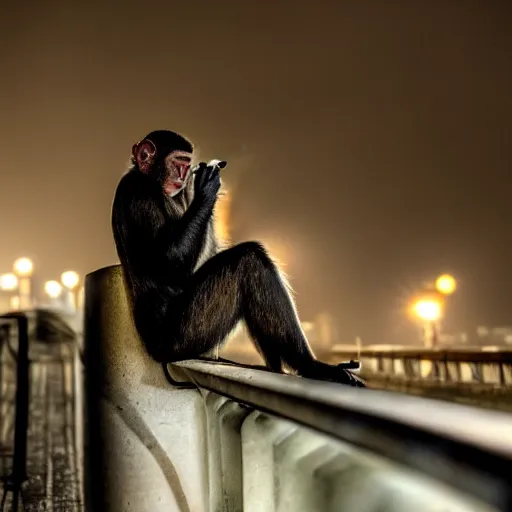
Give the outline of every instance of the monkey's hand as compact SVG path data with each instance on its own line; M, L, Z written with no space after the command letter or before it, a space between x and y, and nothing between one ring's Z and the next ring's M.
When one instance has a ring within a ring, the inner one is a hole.
M203 162L198 165L198 168L195 174L194 189L194 200L198 200L201 204L213 207L216 201L218 192L221 186L220 175L220 168L217 166L209 166Z

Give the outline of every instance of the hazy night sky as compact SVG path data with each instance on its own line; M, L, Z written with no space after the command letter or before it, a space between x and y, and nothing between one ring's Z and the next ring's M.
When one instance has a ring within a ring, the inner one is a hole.
M460 280L460 289L449 310L449 325L463 327L484 324L512 324L512 10L508 1L483 1L345 2L329 0L259 2L251 1L155 2L148 1L98 2L2 2L0 9L1 41L0 124L1 148L0 210L1 218L0 271L9 271L14 259L24 254L34 258L43 279L58 278L61 271L72 267L83 274L117 261L110 228L110 210L114 189L126 166L132 144L152 129L167 128L184 132L199 146L205 158L221 157L231 161L225 180L234 188L234 233L237 240L258 236L281 237L292 254L286 269L296 290L300 314L305 319L326 308L338 318L341 342L360 334L365 342L403 342L410 334L410 325L402 310L403 302L420 282L448 270Z

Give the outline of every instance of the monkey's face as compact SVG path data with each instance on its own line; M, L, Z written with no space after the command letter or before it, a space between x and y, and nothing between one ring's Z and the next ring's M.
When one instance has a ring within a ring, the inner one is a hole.
M172 197L176 195L186 187L191 175L191 169L192 155L190 152L182 151L172 151L164 160L162 168L160 172L161 174L160 179L164 192L168 195Z
M172 197L180 193L188 184L192 175L191 168L193 147L191 143L177 133L166 130L158 130L151 133L132 147L132 161L142 173L146 174L157 181L165 194Z

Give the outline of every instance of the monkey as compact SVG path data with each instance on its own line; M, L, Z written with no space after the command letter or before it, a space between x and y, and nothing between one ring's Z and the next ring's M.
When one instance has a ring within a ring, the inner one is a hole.
M270 372L282 373L287 370L305 378L341 383L357 387L366 387L364 382L350 371L351 364L332 365L316 359L301 327L296 307L287 282L261 243L251 240L221 250L215 236L213 213L221 185L220 167L202 162L192 168L194 145L183 136L170 130L155 130L132 146L130 169L121 177L114 194L111 221L115 245L127 287L135 326L150 356L157 362L169 363L190 359L204 359L223 343L240 321L244 321L251 338Z

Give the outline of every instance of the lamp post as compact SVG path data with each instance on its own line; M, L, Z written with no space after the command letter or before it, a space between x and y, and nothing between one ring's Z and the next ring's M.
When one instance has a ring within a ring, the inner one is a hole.
M429 297L427 296L416 301L413 306L413 312L423 323L423 334L425 346L428 348L436 348L438 343L438 322L442 315L443 309L443 302L441 298L433 296Z
M61 296L62 292L62 286L59 282L54 280L50 280L45 283L44 288L45 293L49 297L51 306L56 308L58 305L58 300Z
M33 262L29 258L23 257L15 260L13 267L14 274L19 278L18 287L19 309L30 309L32 306L32 301L31 280L33 272Z
M18 286L18 280L17 276L13 273L8 273L0 276L0 289L3 291L13 291L17 290Z
M457 289L457 281L452 275L448 274L442 274L436 279L435 284L435 288L442 300L443 306L443 314L445 307L446 301L448 296L452 295Z
M454 277L448 274L444 274L439 276L436 280L435 285L436 290L443 295L447 296L452 294L456 291L457 287L456 281Z
M78 273L70 270L62 273L61 278L61 282L64 287L67 291L68 303L73 311L76 312L77 308L78 300L77 291L78 293L78 286L80 282L80 277Z
M443 316L445 307L446 297L454 293L457 288L457 283L454 277L448 274L442 274L433 282L427 283L425 292L417 299L413 303L412 311L415 317L420 319L423 324L423 338L426 347L433 348L437 347L439 339L439 322Z
M19 299L16 293L18 289L19 281L17 276L13 273L7 273L0 276L0 290L10 295L9 300L9 308L12 310L17 310L19 307Z

